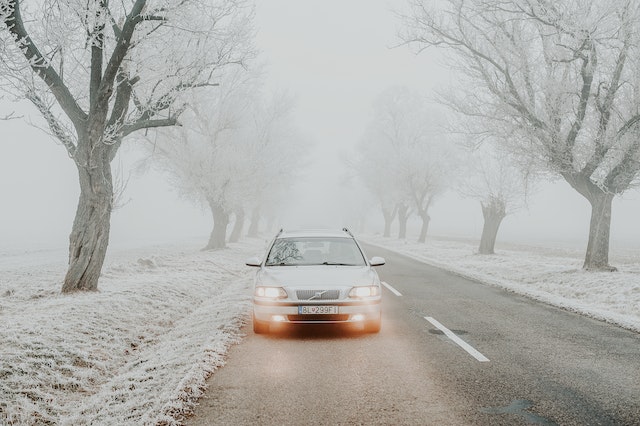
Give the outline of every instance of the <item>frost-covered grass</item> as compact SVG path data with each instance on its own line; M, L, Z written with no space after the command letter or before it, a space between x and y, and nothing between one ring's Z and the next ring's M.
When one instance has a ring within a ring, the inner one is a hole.
M254 241L232 245L229 250L202 252L197 245L110 250L100 282L100 292L61 295L59 291L65 270L63 251L15 253L2 252L0 260L0 424L125 425L158 424L175 424L191 409L203 390L205 378L222 363L227 347L240 339L239 330L247 316L252 272L243 263L244 258L263 252L264 241Z
M423 244L414 241L366 235L366 241L407 255L411 257L473 279L501 287L526 296L595 318L603 320L640 332L640 250L611 250L611 264L618 268L619 272L587 272L582 269L584 251L578 249L566 248L555 248L501 244L497 246L495 255L477 255L478 241L458 239L430 238Z

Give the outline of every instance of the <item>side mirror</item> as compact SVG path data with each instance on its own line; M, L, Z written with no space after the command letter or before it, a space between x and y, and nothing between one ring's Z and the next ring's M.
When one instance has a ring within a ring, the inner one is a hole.
M375 256L371 258L369 262L371 266L381 266L385 264L385 259L381 257Z
M245 263L247 266L256 267L260 267L262 263L262 261L257 257L252 257L247 259L246 259Z

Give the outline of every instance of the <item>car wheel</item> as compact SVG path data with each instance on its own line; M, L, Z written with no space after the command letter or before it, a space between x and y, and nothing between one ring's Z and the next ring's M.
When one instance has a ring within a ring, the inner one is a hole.
M255 334L264 334L269 332L269 323L257 320L256 320L255 316L252 316L253 326L253 330Z
M364 325L364 331L367 333L377 333L380 331L381 327L381 318L379 318L375 320L367 321Z

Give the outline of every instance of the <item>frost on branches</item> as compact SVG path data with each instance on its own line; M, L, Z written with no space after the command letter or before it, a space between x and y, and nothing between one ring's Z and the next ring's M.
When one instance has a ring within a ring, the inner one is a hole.
M292 124L292 103L288 96L281 94L265 97L261 92L259 79L244 72L240 71L226 75L219 87L194 97L192 104L183 115L182 127L162 131L148 146L155 163L173 178L173 184L179 193L204 206L212 213L213 227L205 249L220 249L226 247L228 227L231 215L235 216L235 223L229 239L236 242L243 230L245 211L252 210L250 233L255 232L262 211L273 209L285 198L288 190L295 185L298 173L302 165L302 158L308 150L304 139L298 133Z
M503 219L507 216L525 205L532 178L530 168L526 165L517 163L504 152L500 151L492 144L484 144L480 147L472 146L467 153L464 172L460 174L461 177L458 182L458 192L462 195L479 201L483 216L483 228L478 249L478 254L495 254L495 245L499 229Z
M358 146L358 160L355 166L363 182L377 198L381 207L385 222L384 236L389 237L391 225L397 215L399 223L398 238L406 238L407 219L415 212L423 221L418 241L425 242L430 220L429 209L437 198L450 186L455 166L453 151L449 142L442 131L442 115L435 110L428 108L425 100L418 94L405 87L390 87L378 96L373 105L373 117L367 126Z
M444 47L453 53L451 63L459 72L460 88L445 96L445 103L466 117L467 131L474 135L493 136L506 141L509 149L518 156L529 157L545 169L563 178L591 203L592 209L589 237L584 264L584 269L613 270L609 263L609 241L612 199L637 183L640 166L640 34L640 3L623 0L563 0L559 1L535 0L447 0L437 6L424 0L410 0L411 10L404 18L403 40L419 48Z
M175 125L180 114L184 109L187 92L215 83L219 72L227 65L243 63L251 53L249 24L253 9L243 0L216 0L181 2L138 0L127 2L109 2L105 0L46 0L34 3L11 0L0 0L0 14L3 24L0 30L0 88L16 96L29 99L45 119L52 135L60 141L77 167L81 192L70 238L69 265L62 291L96 290L108 243L113 196L111 164L124 137L138 130Z

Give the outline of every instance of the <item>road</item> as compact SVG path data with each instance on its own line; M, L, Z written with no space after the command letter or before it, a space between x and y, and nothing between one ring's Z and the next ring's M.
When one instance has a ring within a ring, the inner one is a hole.
M354 330L332 327L295 328L268 335L255 335L247 328L247 338L230 351L227 364L209 379L207 391L187 425L372 425L640 425L640 335L446 272L383 249L365 246L368 255L382 255L388 264L378 269L379 275L395 292L385 288L383 306L383 326L380 334L368 335Z

